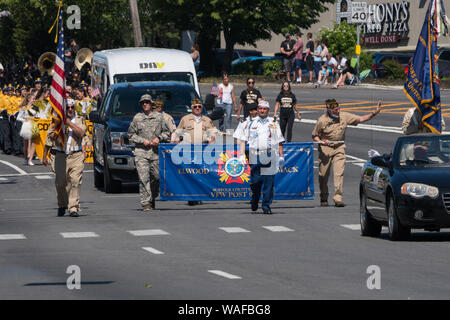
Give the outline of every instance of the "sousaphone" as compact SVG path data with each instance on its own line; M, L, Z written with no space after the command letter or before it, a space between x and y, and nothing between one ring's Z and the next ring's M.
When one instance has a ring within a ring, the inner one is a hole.
M38 62L38 68L41 74L41 77L46 71L49 76L52 76L54 72L54 67L56 60L56 54L52 52L45 52L39 57Z
M75 65L77 69L81 71L82 68L84 64L88 63L91 64L94 53L88 48L83 48L79 50L75 58Z

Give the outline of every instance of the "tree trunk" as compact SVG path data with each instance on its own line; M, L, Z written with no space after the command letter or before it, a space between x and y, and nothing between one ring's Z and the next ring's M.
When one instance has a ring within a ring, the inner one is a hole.
M229 29L225 28L224 29L224 37L226 45L224 59L223 68L222 66L222 71L228 73L232 70L231 69L232 56L234 48L234 42L231 36L231 33Z
M200 66L199 70L203 71L207 74L211 74L215 73L215 59L213 49L216 44L216 36L217 36L215 32L207 31L201 31L198 35L198 42L200 49Z

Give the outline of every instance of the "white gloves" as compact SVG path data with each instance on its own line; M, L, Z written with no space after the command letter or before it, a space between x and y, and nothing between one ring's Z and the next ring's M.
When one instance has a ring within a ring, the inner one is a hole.
M284 157L279 157L278 162L278 164L279 168L283 168L285 163L285 161Z

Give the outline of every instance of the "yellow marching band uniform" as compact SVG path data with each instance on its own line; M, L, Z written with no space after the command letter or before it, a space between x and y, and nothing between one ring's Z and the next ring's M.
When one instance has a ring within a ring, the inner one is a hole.
M37 156L42 160L44 146L48 129L52 121L52 107L48 98L37 100L30 106L21 106L24 99L21 94L22 90L28 88L18 86L15 88L10 84L0 91L0 117L6 120L13 125L12 123L17 120L22 122L22 127L20 131L20 136L27 140L32 139L35 144ZM96 109L96 100L89 98L85 98L81 100L75 100L75 110L77 114L87 120L91 111ZM88 133L87 145L84 150L89 153L86 156L86 162L92 162L92 137L91 132ZM92 124L88 122L88 125L91 124L90 128L92 128Z

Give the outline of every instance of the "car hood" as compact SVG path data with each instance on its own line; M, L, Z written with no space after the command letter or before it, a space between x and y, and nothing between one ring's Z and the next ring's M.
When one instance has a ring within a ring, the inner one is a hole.
M450 166L445 167L423 167L419 169L402 169L397 171L397 172L404 182L410 182L421 183L433 186L440 187L446 187L450 188Z
M132 116L123 116L125 117L114 118L110 118L108 121L108 126L111 132L127 132L130 124L132 120Z

